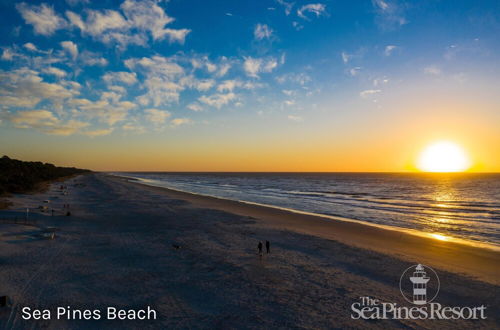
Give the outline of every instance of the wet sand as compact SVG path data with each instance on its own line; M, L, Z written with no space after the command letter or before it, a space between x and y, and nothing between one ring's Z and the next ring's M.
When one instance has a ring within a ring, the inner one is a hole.
M55 216L32 213L37 220L36 226L0 224L0 295L8 294L15 304L11 309L0 309L0 328L185 328L401 328L498 328L500 307L498 274L499 254L495 251L431 239L354 223L337 221L260 206L252 205L146 186L102 174L93 174L67 180L69 195L58 194L56 185L43 194L16 196L10 211L1 211L0 216L21 215L26 207L35 208L45 199L51 199L51 207L56 210ZM398 284L401 274L406 268L417 263L423 263L434 268L439 275L441 288L437 301L443 305L456 306L486 305L487 320L475 321L453 320L352 320L351 305L364 295L405 306ZM22 319L21 310L24 306L53 309L58 306L77 308L104 309L108 306L130 309L150 306L158 312L158 320L128 321L106 320L54 320L27 321ZM258 240L271 240L271 254L259 258L256 252ZM56 240L43 239L36 235L42 227L58 227ZM70 203L71 217L64 216L62 205Z
M341 242L346 244L392 255L408 260L415 260L426 265L464 274L493 284L500 285L500 251L494 247L488 248L462 243L442 240L430 237L426 237L421 234L386 228L363 224L351 221L333 220L328 217L293 212L276 208L200 195L165 188L146 186L132 179L131 184L136 184L173 198L189 201L196 207L215 209L243 216L249 216L264 220L259 224L270 228L287 230ZM128 179L118 178L122 180Z

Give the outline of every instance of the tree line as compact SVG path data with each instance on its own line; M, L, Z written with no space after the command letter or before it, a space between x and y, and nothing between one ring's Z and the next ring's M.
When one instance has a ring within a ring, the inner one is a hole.
M49 163L23 161L12 159L4 155L0 160L0 195L11 193L21 193L30 191L36 189L40 183L76 174L81 174L90 172L90 170L74 168L75 167L59 167Z

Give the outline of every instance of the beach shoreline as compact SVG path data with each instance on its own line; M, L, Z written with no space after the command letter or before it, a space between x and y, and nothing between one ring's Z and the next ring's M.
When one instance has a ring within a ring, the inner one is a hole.
M250 216L262 220L261 225L273 228L290 230L327 239L335 240L346 244L387 254L398 257L404 260L413 260L435 267L467 275L500 286L500 280L498 276L500 269L500 252L496 246L486 244L482 245L471 242L449 241L433 238L428 234L420 234L415 230L410 230L366 223L359 221L324 215L315 214L254 203L227 199L150 185L124 176L106 174L135 185L140 185L159 192L163 192L170 197L191 202L195 207L210 208L245 216Z
M148 186L100 173L94 173L66 180L67 194L62 194L57 183L52 184L49 190L40 194L14 196L12 209L0 211L0 216L23 216L30 207L30 219L36 219L36 226L8 223L0 223L0 294L9 296L13 307L0 309L0 328L18 329L33 328L123 328L312 328L316 329L349 328L360 329L417 328L442 329L497 328L500 302L497 294L499 287L488 275L497 263L495 252L428 241L416 236L395 237L394 232L354 223L326 220L282 210L205 197ZM401 294L399 284L403 271L422 262L436 271L441 284L437 301L442 306L486 306L486 319L469 320L387 319L354 319L352 306L363 296L400 306L413 307ZM90 309L104 312L109 307L128 310L155 309L158 318L149 320L82 320L68 319L24 320L22 308L55 310L60 306L72 309ZM257 243L270 241L271 253L258 256ZM410 248L390 251L409 243L418 243L427 260ZM38 205L48 205L55 210L55 215L37 210ZM462 257L466 262L461 269L456 263ZM464 266L472 267L475 259L478 268L466 270ZM56 236L48 238L49 229ZM66 210L71 210L71 216L64 215Z

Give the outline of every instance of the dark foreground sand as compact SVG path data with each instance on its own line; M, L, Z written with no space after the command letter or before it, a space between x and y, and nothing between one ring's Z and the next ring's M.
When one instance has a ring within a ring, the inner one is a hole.
M69 193L66 197L52 189L44 194L13 197L13 211L0 211L0 217L22 216L22 208L39 206L44 199L51 198L51 207L60 210L65 203L70 203L72 216L66 218L60 211L53 216L33 214L38 220L38 227L0 223L0 295L10 295L14 303L11 309L0 308L0 328L14 329L47 328L159 328L375 328L439 328L443 329L500 328L499 253L353 224L335 223L321 219L237 203L233 203L129 183L122 179L101 174L77 177L68 181ZM399 291L399 278L406 268L419 262L425 263L437 270L441 283L441 289L436 301L449 306L486 306L486 321L445 320L351 320L351 305L366 296L407 306ZM157 311L157 320L131 321L104 320L92 321L56 320L54 315L56 306L69 306L73 309L99 309L105 312L107 306L140 309L149 305ZM23 321L21 311L24 306L52 310L52 320ZM36 237L40 226L57 226L60 230L53 241ZM257 241L266 239L272 242L272 253L260 260L256 253ZM181 249L173 249L172 244L180 245ZM73 186L76 181L85 186Z

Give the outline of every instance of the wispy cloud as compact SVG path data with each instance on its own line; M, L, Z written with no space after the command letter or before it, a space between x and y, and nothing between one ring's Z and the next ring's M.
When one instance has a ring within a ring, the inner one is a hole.
M109 84L114 83L123 83L127 85L132 85L136 83L137 83L137 76L135 72L108 72L104 75L103 75L102 79Z
M259 78L259 73L268 73L273 71L278 65L278 63L276 59L272 57L263 59L264 58L260 58L246 57L245 58L243 65L244 70L249 77Z
M195 102L193 103L191 103L188 105L187 106L188 109L196 112L203 111L203 107L199 104Z
M91 130L83 132L83 134L88 136L91 137L95 137L108 135L112 133L113 132L113 128L108 128L104 129L101 129Z
M385 56L389 56L392 55L393 52L398 49L398 46L393 45L389 45L387 46L386 46L384 50L384 54Z
M30 110L28 111L20 111L10 116L9 120L17 126L15 127L22 128L35 129L42 132L53 135L61 135L65 136L73 134L77 132L81 129L88 126L90 124L74 120L71 120L64 122L59 119L51 112L47 110Z
M98 10L92 9L86 10L86 17L69 10L65 14L67 20L55 12L54 8L44 4L38 6L21 3L16 6L27 24L32 25L36 34L50 36L57 30L65 28L76 28L80 30L83 36L90 36L107 44L117 43L122 47L132 44L146 46L148 41L147 31L155 41L167 40L171 43L178 43L183 44L187 35L192 31L186 28L176 29L165 27L175 20L166 14L163 8L158 5L159 1L151 0L125 0L120 7L120 11L109 9Z
M303 122L303 118L300 116L292 115L288 115L287 117L290 121L297 122Z
M293 9L294 3L292 2L287 2L283 0L276 0L276 2L284 7L285 13L287 16L291 13L292 7Z
M353 77L358 75L362 68L360 67L356 67L349 69L349 71L348 71L351 76L353 76Z
M381 29L386 30L390 30L401 26L408 23L407 19L405 17L404 9L404 5L398 4L396 0L371 0L376 13L376 22Z
M317 18L318 17L325 14L326 12L326 7L325 5L320 3L315 3L317 4L310 4L304 5L297 10L297 15L301 18L308 20L310 18L305 15L308 13L314 14Z
M151 122L155 124L161 124L165 123L166 119L168 119L171 115L171 113L165 110L161 110L152 108L153 109L147 109L144 111L146 115L146 119Z
M270 39L271 38L273 34L273 30L266 24L260 24L260 23L256 25L254 29L254 36L256 40Z
M365 98L367 98L377 94L381 92L381 90L377 89L372 89L368 90L365 90L360 92L360 97Z
M236 99L236 94L235 94L231 92L229 93L218 93L208 96L204 95L198 98L200 102L217 108L221 108L223 106Z
M425 74L432 75L439 75L443 72L442 71L439 67L435 65L431 65L424 68L423 71Z
M350 60L352 57L352 55L350 55L347 53L343 51L342 53L341 51L341 57L344 64L347 64Z
M67 72L61 69L54 67L46 67L42 69L42 73L43 72L47 74L55 76L59 78L62 78L66 76L67 74Z
M192 120L188 118L176 118L172 120L171 121L170 123L175 127L192 123Z
M42 4L38 6L34 5L29 5L23 2L24 3L17 4L16 7L27 24L32 25L36 34L47 36L53 35L56 30L66 27L66 21L55 13L54 9L46 4Z
M76 44L74 42L70 41L64 41L60 43L62 48L66 50L71 56L74 61L78 56L78 48Z

